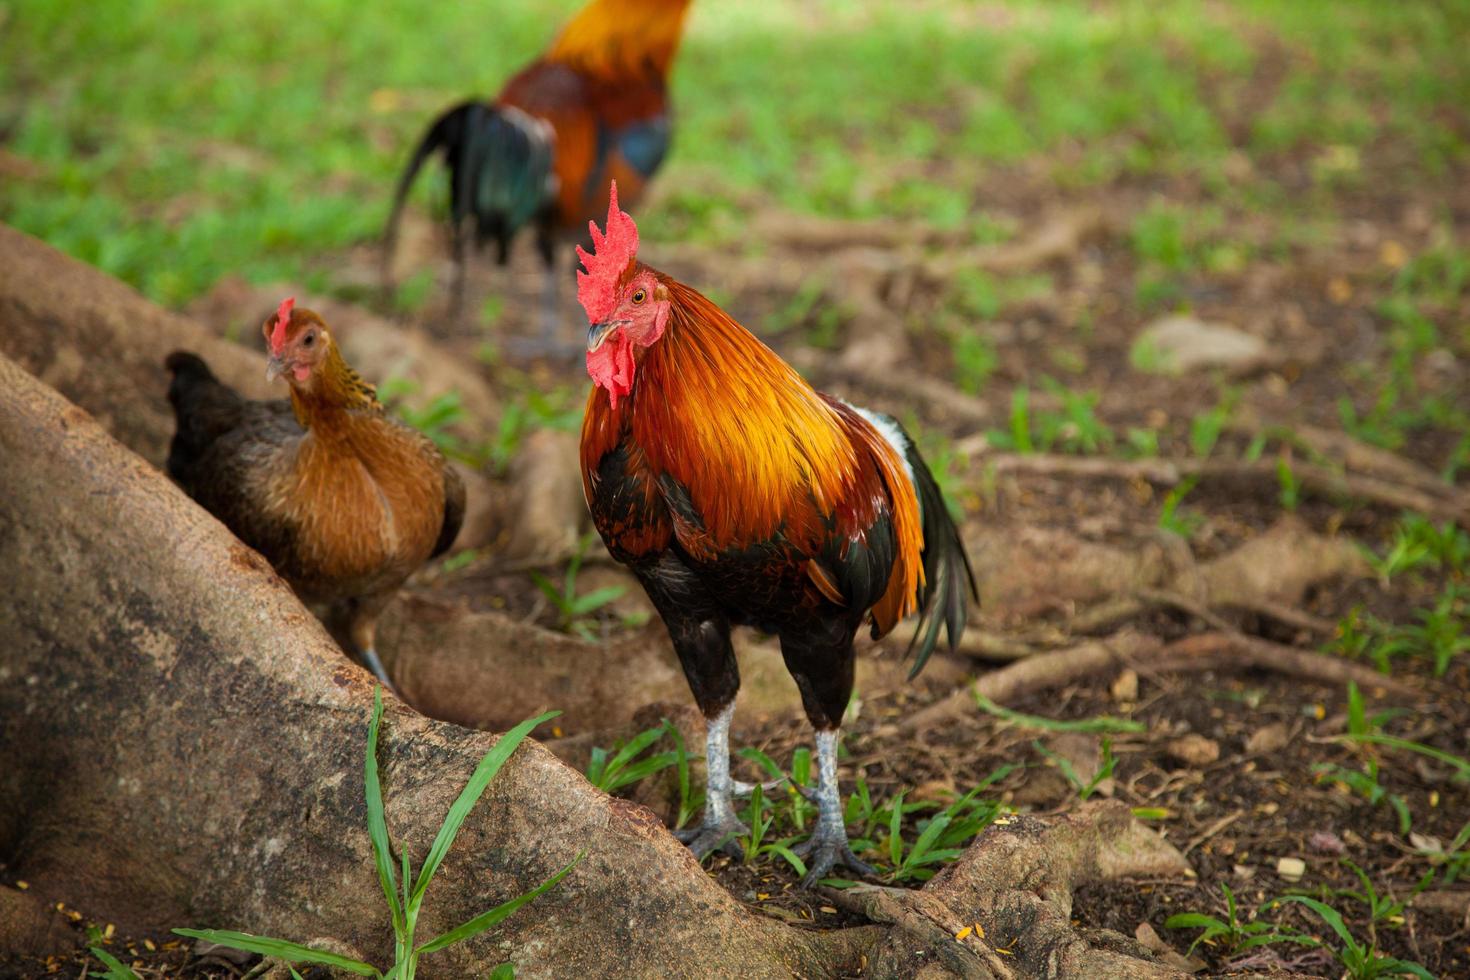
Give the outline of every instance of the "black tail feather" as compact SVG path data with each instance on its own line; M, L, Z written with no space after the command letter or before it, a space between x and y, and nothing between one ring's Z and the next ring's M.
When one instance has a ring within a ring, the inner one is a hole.
M938 484L913 442L905 432L906 458L911 468L920 505L924 549L922 554L925 582L918 594L920 616L909 650L915 659L908 678L913 679L921 672L937 645L941 626L945 629L949 649L953 652L962 637L967 621L969 599L980 601L973 570L961 537Z
M455 163L462 155L464 140L465 118L479 102L469 101L452 107L435 119L417 145L409 162L399 179L384 236L383 280L386 287L389 282L389 270L396 247L399 221L406 198L425 162L434 154L442 151L451 170L457 170ZM452 184L454 197L459 197L457 180Z
M545 208L552 164L549 137L537 128L539 124L525 113L472 100L455 105L437 117L420 140L398 182L384 237L383 282L387 287L403 206L418 174L430 157L441 152L450 177L449 217L456 262L462 262L465 222L473 216L478 243L496 239L498 259L504 263L511 236Z

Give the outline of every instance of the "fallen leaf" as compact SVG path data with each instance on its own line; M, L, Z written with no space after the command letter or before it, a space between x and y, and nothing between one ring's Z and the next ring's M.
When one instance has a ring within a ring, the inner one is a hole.
M1247 754L1266 754L1278 751L1286 746L1289 741L1289 734L1286 724L1279 722L1275 722L1256 730L1247 741L1245 748Z

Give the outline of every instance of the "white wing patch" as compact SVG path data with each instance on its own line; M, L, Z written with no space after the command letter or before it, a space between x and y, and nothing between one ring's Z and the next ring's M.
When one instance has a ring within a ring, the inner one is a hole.
M850 403L843 402L872 425L896 452L917 495L918 486L909 456L909 442L895 420L889 416L868 410ZM922 511L922 500L920 506Z

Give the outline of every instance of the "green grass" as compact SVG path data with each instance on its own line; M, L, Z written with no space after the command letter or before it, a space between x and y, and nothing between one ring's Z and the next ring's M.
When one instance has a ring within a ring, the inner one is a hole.
M1294 53L1279 92L1250 119L1245 151L1260 161L1309 149L1332 181L1351 180L1362 150L1386 142L1439 174L1467 158L1461 121L1469 69L1458 48L1470 19L1463 5L1245 1L1229 12L1199 0L968 4L956 1L899 8L860 0L764 0L737 6L696 3L672 83L680 124L659 207L640 217L649 240L739 239L750 200L832 216L913 218L943 228L992 227L967 190L996 167L1036 163L1065 185L1098 184L1135 174L1193 175L1213 194L1239 196L1223 173L1230 111L1261 59L1254 37L1271 32ZM0 182L0 218L119 276L166 304L181 305L229 273L257 282L288 277L322 290L335 286L323 255L375 238L385 218L392 179L431 113L469 93L489 94L539 51L580 2L547 0L498 8L455 4L424 16L421 5L393 0L366 13L346 0L240 0L205 6L162 0L96 3L85 17L47 0L10 3L0 46L0 129L29 174ZM1170 278L1179 262L1232 263L1217 241L1194 248L1192 218L1161 211L1136 228L1135 244Z
M558 884L586 854L580 854L540 885L425 942L416 942L415 931L424 896L466 819L492 781L523 740L540 724L561 714L553 711L528 720L507 731L483 758L449 810L417 875L413 875L408 851L400 845L400 863L394 863L377 760L377 748L383 711L381 687L375 689L374 706L368 732L364 775L368 830L379 880L385 896L395 942L394 964L386 973L372 964L343 955L289 941L229 930L174 929L177 934L296 963L318 964L381 980L413 980L420 957L483 933ZM494 980L508 980L514 976L513 964L503 963L492 972Z
M534 571L530 573L531 579L557 612L557 628L564 632L573 633L589 641L595 640L594 621L588 617L603 607L621 597L627 590L622 586L606 586L583 593L578 592L576 583L581 566L589 549L596 538L596 532L589 532L579 540L577 548L568 561L561 583L556 583L543 574Z
M1350 862L1345 862L1356 874L1362 886L1361 891L1343 890L1321 899L1295 893L1265 901L1248 918L1241 912L1229 887L1223 885L1226 919L1197 911L1171 915L1164 924L1170 929L1201 929L1189 952L1204 944L1219 947L1226 961L1258 947L1285 943L1324 950L1335 959L1349 980L1375 980L1382 977L1414 976L1433 980L1433 976L1420 964L1388 956L1378 951L1376 928L1403 911L1403 904L1377 893L1368 876ZM1284 905L1302 905L1336 937L1336 943L1290 925L1270 922L1264 917L1269 913L1280 913ZM1325 899L1330 898L1353 898L1369 906L1369 936L1361 939L1348 928L1340 912Z

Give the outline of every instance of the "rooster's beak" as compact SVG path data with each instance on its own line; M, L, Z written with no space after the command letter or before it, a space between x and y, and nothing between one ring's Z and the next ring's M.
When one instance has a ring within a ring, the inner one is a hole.
M268 382L273 382L287 372L289 365L280 357L273 356L268 359L266 371L266 378Z
M630 322L629 320L624 319L620 320L610 320L590 325L588 332L587 347L587 353L595 352L615 329Z

